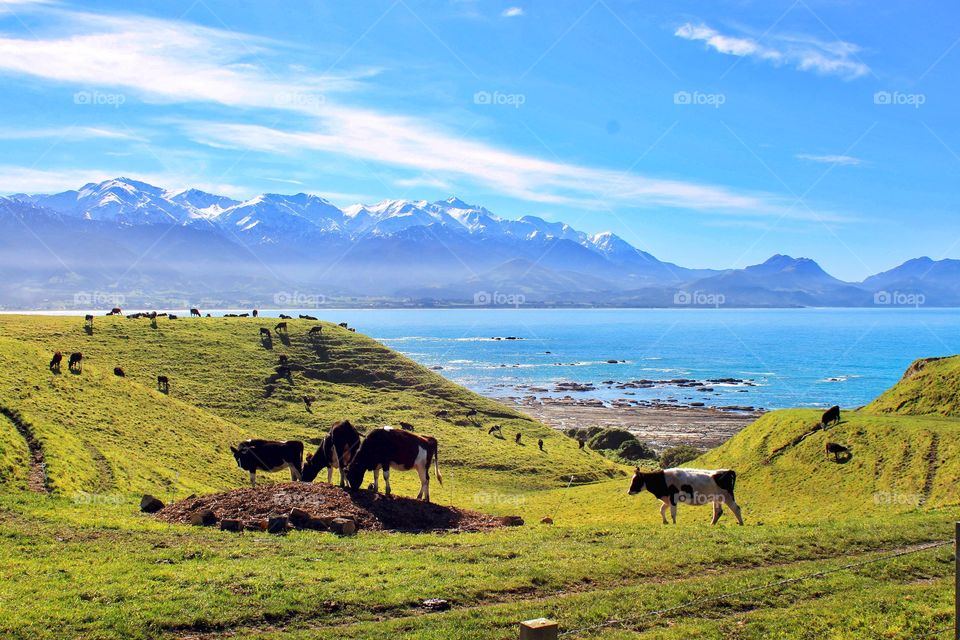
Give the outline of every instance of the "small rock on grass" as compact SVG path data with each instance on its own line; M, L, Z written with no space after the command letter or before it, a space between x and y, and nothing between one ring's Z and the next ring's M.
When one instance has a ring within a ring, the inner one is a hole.
M277 517L270 517L267 523L267 532L273 534L283 534L287 532L288 522L288 518L285 516L281 516Z
M190 524L197 526L211 526L217 523L217 519L216 514L212 511L208 509L204 509L195 512L190 515Z
M164 503L157 498L149 494L147 494L142 497L140 504L140 511L147 513L154 513L164 508Z
M431 598L423 601L422 606L426 609L433 611L444 611L450 609L450 604L447 600L436 598Z
M226 531L239 532L243 530L243 523L238 519L223 519L220 523L220 529Z

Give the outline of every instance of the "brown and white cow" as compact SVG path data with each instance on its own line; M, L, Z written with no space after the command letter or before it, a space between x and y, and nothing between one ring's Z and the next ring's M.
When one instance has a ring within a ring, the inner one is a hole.
M429 436L423 436L406 431L389 428L379 428L370 432L363 441L355 457L347 470L347 480L352 490L361 488L365 472L372 470L374 474L374 492L378 491L379 471L383 470L387 497L391 494L389 475L391 469L404 470L416 469L421 482L421 489L416 498L429 502L429 466L433 461L437 481L442 484L442 476L439 469L437 440Z
M327 468L328 477L327 482L332 483L333 470L337 467L340 471L340 487L346 487L345 472L360 447L360 438L359 434L349 421L345 420L335 423L322 441L316 452L312 455L308 454L302 473L302 481L307 482L312 482L323 468Z
M239 467L249 473L252 488L256 486L256 471L275 472L289 467L292 480L296 481L302 478L303 443L299 441L274 441L258 439L250 439L240 443L235 447L231 446L231 450Z
M739 524L743 525L741 510L734 497L736 474L732 469L705 470L682 468L673 468L660 471L644 472L636 468L628 493L634 495L645 489L662 501L660 511L663 523L668 524L665 511L670 510L672 522L676 524L677 507L679 503L695 505L713 504L714 510L712 524L716 524L723 512L722 504L729 505Z

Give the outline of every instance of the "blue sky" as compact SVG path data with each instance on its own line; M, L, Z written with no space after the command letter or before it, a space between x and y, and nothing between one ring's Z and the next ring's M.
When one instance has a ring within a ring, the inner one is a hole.
M844 1L617 2L610 0L543 2L481 0L353 2L71 2L0 0L0 193L57 191L121 174L171 188L194 186L243 198L263 192L322 194L338 205L398 198L436 200L453 194L507 217L534 214L591 232L610 230L663 259L694 267L737 267L758 262L777 252L814 258L836 277L856 280L919 255L960 258L960 226L957 222L960 131L956 125L960 11L943 3Z

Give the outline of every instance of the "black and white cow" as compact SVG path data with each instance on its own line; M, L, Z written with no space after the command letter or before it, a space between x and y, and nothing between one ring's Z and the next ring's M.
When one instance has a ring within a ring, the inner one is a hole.
M356 430L349 421L342 421L334 424L322 441L315 454L308 454L302 473L302 480L306 482L312 482L323 468L327 468L328 476L327 482L332 483L333 470L337 467L340 471L340 487L346 487L345 472L360 446L360 436Z
M379 428L370 432L363 441L355 457L347 470L347 480L351 489L356 490L361 487L365 473L372 470L374 474L374 492L378 491L379 471L383 470L387 497L391 494L389 475L391 469L404 470L416 469L421 482L421 488L416 498L430 502L429 487L429 466L433 461L437 481L442 484L442 476L439 469L437 440L429 436L423 436L406 431L389 428Z
M662 501L660 512L664 524L668 524L665 513L670 508L672 522L676 524L677 507L680 503L694 505L712 504L714 508L712 524L716 524L723 512L722 505L728 503L739 524L743 525L741 510L734 497L734 490L736 479L736 472L729 469L707 470L680 468L673 468L660 471L644 472L636 468L628 493L633 496L645 489Z
M251 486L256 487L256 471L275 472L289 467L292 480L296 481L301 479L302 473L303 445L302 441L274 441L258 439L250 439L240 443L237 447L230 446L239 468L249 472Z

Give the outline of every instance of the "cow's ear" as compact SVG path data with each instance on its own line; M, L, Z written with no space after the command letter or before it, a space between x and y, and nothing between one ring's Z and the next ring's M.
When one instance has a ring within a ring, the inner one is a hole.
M235 447L231 446L230 447L230 448L233 454L235 455L239 453L239 452Z
M636 475L640 475L641 473L641 471L638 465L636 468L635 466L635 473Z
M308 463L312 460L313 456L313 454L308 453L306 456L306 462Z

